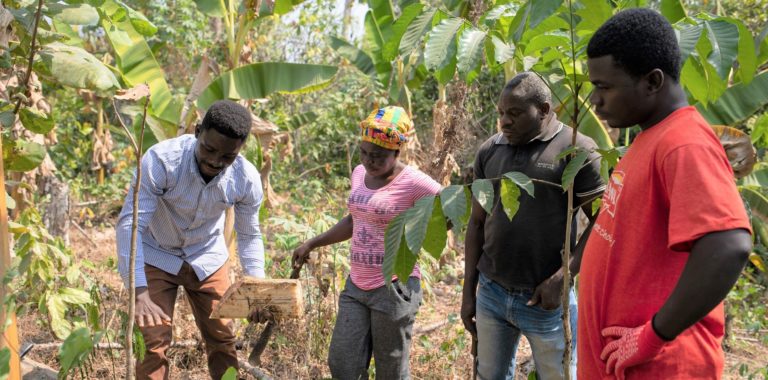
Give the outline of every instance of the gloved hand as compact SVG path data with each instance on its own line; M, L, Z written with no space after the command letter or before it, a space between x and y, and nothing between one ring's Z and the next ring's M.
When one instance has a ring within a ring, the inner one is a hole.
M606 374L614 374L618 379L623 380L625 377L625 372L627 368L648 362L655 358L668 342L659 337L654 330L652 326L652 322L650 321L641 326L633 328L616 326L608 327L602 330L602 336L606 338L614 338L616 339L607 344L601 354L601 360L607 361Z

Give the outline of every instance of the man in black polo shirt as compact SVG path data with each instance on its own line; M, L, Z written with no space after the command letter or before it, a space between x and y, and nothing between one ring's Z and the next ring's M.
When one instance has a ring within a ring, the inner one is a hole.
M488 215L477 201L473 200L472 212L466 236L465 278L461 315L466 328L478 338L478 378L483 379L513 379L517 345L522 332L531 344L537 373L540 379L563 379L562 357L565 347L560 300L562 286L561 251L564 247L567 205L567 194L559 187L535 181L535 199L523 191L518 212L510 222L499 201L499 180L494 180L495 196L492 213ZM546 84L536 74L525 72L515 77L504 86L498 105L500 132L483 143L476 157L474 168L475 179L498 179L505 173L512 171L522 172L531 178L559 184L567 161L556 157L572 143L573 129L559 122L551 106L551 94ZM581 204L600 195L605 188L600 177L600 161L597 153L592 152L587 162L592 162L579 172L574 181L575 204ZM591 151L597 147L589 137L577 134L577 145ZM576 332L576 301L572 290L570 305L572 331ZM575 350L570 373L575 380Z

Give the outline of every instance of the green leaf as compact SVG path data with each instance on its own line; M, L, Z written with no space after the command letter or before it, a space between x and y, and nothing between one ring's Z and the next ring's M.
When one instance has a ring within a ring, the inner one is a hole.
M519 200L521 193L520 189L510 178L503 178L501 181L500 196L502 205L505 213L509 219L511 221L518 210L520 204Z
M73 26L64 23L56 19L53 19L53 30L56 32L66 36L68 38L61 42L68 45L75 46L82 48L85 48L85 45L83 41L80 37L78 32L79 28L78 26ZM74 29L77 28L78 30Z
M264 98L275 93L304 93L321 89L329 84L339 68L332 66L275 62L265 62L252 64L240 67L225 73L212 81L209 85L200 95L197 102L198 108L207 109L215 100L228 99L247 99Z
M754 145L758 145L764 147L768 146L768 113L764 113L754 122L751 134L751 140ZM765 185L768 186L768 181Z
M8 347L3 347L0 351L0 380L6 380L10 372L10 368L11 352Z
M681 54L681 62L685 63L689 56L694 50L700 38L703 28L702 24L694 24L692 25L686 22L676 23L675 33L676 33Z
M363 40L364 42L363 47L371 52L375 61L379 57L380 57L383 46L383 37L372 10L369 10L365 16L364 22L365 32Z
M564 170L562 176L562 186L565 191L573 182L576 176L583 166L588 157L589 152L585 150L581 150L569 161Z
M477 68L480 64L483 51L483 43L487 33L474 27L470 27L462 32L458 44L457 68L460 75L464 76L471 71Z
M601 156L601 161L600 172L603 182L608 183L609 179L609 170L614 167L618 162L620 155L619 151L616 149L598 149L596 150Z
M436 9L429 9L416 17L408 26L399 44L399 50L400 54L410 54L412 50L418 46L422 38L431 28L433 19L437 11Z
M566 35L564 31L554 31L539 35L532 38L525 47L525 55L530 55L538 53L540 54L545 48L554 48L558 51L563 51L565 48L570 46L570 37Z
M744 177L739 180L740 185L744 186L753 187L761 189L768 189L768 164L764 162L755 165L753 172L748 175Z
M534 197L534 185L532 180L528 176L523 173L519 172L506 172L503 176L513 181L516 185L520 187L528 193L530 197Z
M111 0L124 9L127 13L128 18L131 24L136 31L142 35L147 37L155 35L157 32L157 27L152 23L141 13L136 11L123 2L119 0Z
M382 265L382 273L386 283L390 284L386 279L390 279L395 271L395 265L398 260L399 253L401 249L401 246L405 246L405 250L407 251L407 243L403 237L406 218L406 213L402 212L393 218L389 223L385 231L385 253Z
M222 377L221 380L237 380L238 370L233 367L229 367L225 373Z
M705 28L712 50L708 57L708 61L714 66L720 78L727 79L733 64L737 56L739 37L739 32L736 26L726 21L720 20L707 20L702 22L704 22Z
M46 305L51 328L54 335L60 339L66 338L71 333L72 326L66 317L67 306L65 304L62 298L55 294L49 294L46 300Z
M341 56L345 58L359 70L365 74L372 76L376 75L376 69L370 56L361 50L347 42L336 37L329 37L329 42L332 48Z
M681 78L680 82L688 91L693 99L695 99L703 103L708 103L708 84L705 70L700 61L694 57L690 56L684 63L681 70Z
M43 145L31 141L17 140L11 144L7 142L3 142L3 158L6 170L24 172L35 169L42 162L46 155L46 151Z
M102 91L120 87L118 82L114 75L102 62L82 48L56 42L45 45L39 52L36 66L37 72L42 74L48 79L69 87L88 89Z
M439 84L444 85L450 82L453 78L456 70L457 60L454 54L447 65L438 71L434 72L434 76L437 80Z
M62 301L71 304L79 305L86 304L91 302L91 298L89 293L83 290L69 287L65 287L60 289L58 294Z
M686 17L686 13L681 0L661 0L660 9L662 14L669 22L673 24L682 19Z
M195 3L199 11L209 16L216 17L223 17L227 12L226 8L224 8L224 2L220 0L194 0ZM267 3L266 1L261 4Z
M519 5L515 3L507 3L494 6L491 10L487 12L482 16L481 21L483 23L490 27L497 20L503 17L513 17L519 9Z
M19 111L19 117L22 124L26 129L39 134L45 134L51 131L55 124L51 116L33 108L25 107Z
M442 189L440 193L440 199L444 215L448 217L453 225L454 232L458 234L461 229L467 223L471 208L471 198L468 202L467 195L467 187L462 185L451 185Z
M492 35L490 40L493 45L494 53L494 61L498 64L503 64L510 60L510 59L514 59L515 46L506 43L496 36Z
M66 337L59 351L59 360L61 367L59 371L59 378L66 378L70 372L81 365L86 360L93 349L96 343L87 328L83 327L74 331Z
M394 274L400 279L404 279L400 282L406 282L412 272L417 260L417 256L410 251L404 238L402 239L399 246L394 267ZM385 282L390 283L386 280L390 277L385 277Z
M401 41L404 35L408 30L411 24L421 13L424 6L419 3L415 3L404 8L399 18L394 23L392 27L392 35L385 43L382 50L382 56L384 60L390 61L394 60L398 53Z
M14 115L13 111L9 110L7 111L3 111L0 115L0 125L4 128L10 128L14 126L16 118L16 115Z
M297 5L301 4L305 0L275 0L273 8L270 12L264 13L260 13L260 16L277 15L283 15L288 13L294 9ZM262 10L264 7L265 2L262 2Z
M175 126L178 124L182 105L182 101L173 96L165 79L165 73L156 60L144 37L136 31L130 22L125 21L113 23L106 18L102 18L102 26L115 53L117 66L122 74L122 79L128 88L144 83L149 86L151 95L150 103L155 117L174 125L174 131L168 131L175 134ZM121 8L111 0L106 0L103 7L107 10Z
M577 30L583 31L594 32L613 15L613 8L610 1L602 0L582 0L579 2L585 6L576 12L576 13L581 19L577 25Z
M747 201L748 204L753 217L756 217L764 223L768 223L768 197L759 191L758 188L750 187L741 187L740 192L743 199Z
M439 259L445 247L447 239L447 231L446 218L443 212L440 197L435 197L431 216L427 226L425 238L421 247L436 259Z
M697 108L709 123L719 125L725 125L732 126L748 118L768 103L768 72L764 72L757 76L748 84L740 83L730 87L714 102L705 107L702 103L695 104Z
M404 232L407 244L410 251L418 254L422 247L423 242L425 238L428 225L432 216L435 200L435 196L426 196L415 202L414 206L405 211L405 223Z
M487 179L478 179L473 182L471 188L474 197L488 214L492 213L494 197L494 189L491 180Z
M532 29L539 25L541 22L554 14L560 6L564 0L530 0L531 8L528 28Z
M48 2L46 15L66 24L73 25L83 25L94 26L98 24L100 17L96 9L92 6L86 3L74 4L65 4L53 2Z
M737 26L739 32L738 53L737 57L739 66L738 69L738 73L742 83L749 84L754 77L758 66L754 40L752 35L748 28L739 20L731 18L727 18L728 21Z
M432 70L437 70L442 68L449 64L455 55L456 49L456 34L460 27L464 24L464 20L460 18L450 18L442 21L430 31L425 47L424 56L427 69Z
M394 22L394 15L393 8L391 0L369 0L368 3L370 9L374 16L375 16L376 22L379 26L390 25Z

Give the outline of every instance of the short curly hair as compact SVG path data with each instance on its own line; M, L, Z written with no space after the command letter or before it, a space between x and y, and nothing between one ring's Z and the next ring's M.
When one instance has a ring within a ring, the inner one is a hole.
M201 131L213 129L228 137L242 140L246 140L251 130L252 119L251 114L246 108L239 104L229 100L220 100L211 105L207 111L200 126Z
M594 58L611 55L616 63L632 76L636 78L648 73L657 68L678 82L680 77L681 63L681 56L675 32L670 23L660 14L654 10L642 8L635 8L619 12L604 23L595 33L589 42L587 49L588 58Z
M551 92L549 88L542 78L535 73L528 71L518 74L509 81L506 84L503 90L503 94L516 88L520 88L528 99L537 106L541 106L545 103L551 104Z

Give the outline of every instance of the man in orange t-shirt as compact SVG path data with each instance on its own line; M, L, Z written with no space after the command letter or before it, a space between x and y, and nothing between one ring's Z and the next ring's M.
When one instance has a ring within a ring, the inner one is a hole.
M578 378L583 379L617 378L652 379L716 379L722 375L723 353L720 345L724 331L724 314L722 302L742 270L751 249L750 224L733 180L733 174L720 142L696 109L688 105L686 96L679 83L680 54L674 30L662 16L650 9L633 9L620 12L607 21L592 37L587 49L589 74L594 90L591 99L597 113L613 128L626 128L637 124L643 129L611 175L600 212L583 253L579 291L578 354Z

